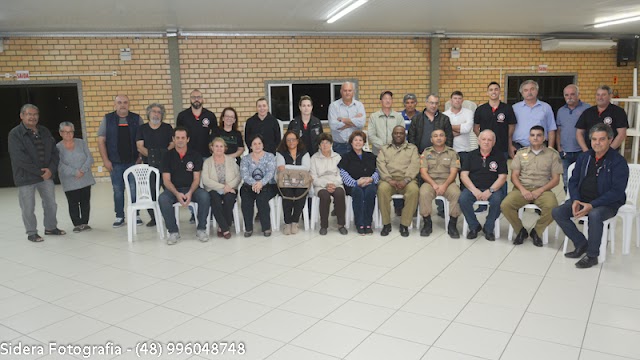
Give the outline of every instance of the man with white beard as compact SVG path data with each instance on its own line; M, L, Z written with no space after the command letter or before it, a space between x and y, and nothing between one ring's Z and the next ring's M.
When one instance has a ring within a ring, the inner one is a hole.
M166 152L174 148L174 144L172 139L173 129L171 125L163 122L165 115L165 108L162 104L156 103L152 103L146 109L147 117L149 121L138 128L136 139L136 145L144 163L154 167L160 169L163 157ZM156 225L155 215L152 209L148 210L151 220L146 226L151 227ZM152 197L156 199L155 187L151 185ZM152 174L150 184L155 184L155 174Z

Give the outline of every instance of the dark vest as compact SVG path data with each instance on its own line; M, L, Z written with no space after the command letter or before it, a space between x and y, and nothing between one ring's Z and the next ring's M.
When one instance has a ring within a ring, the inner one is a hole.
M302 160L303 156L307 153L306 151L300 152L299 151L295 160L294 160L288 150L283 152L280 152L280 155L282 155L285 161L286 166L287 165L295 165L299 166L302 165Z
M115 111L105 115L106 123L106 144L108 157L111 162L117 163L121 162L118 150L118 129L119 117ZM127 120L130 138L132 153L131 158L134 163L139 156L136 145L136 136L139 126L140 116L130 111L127 116Z

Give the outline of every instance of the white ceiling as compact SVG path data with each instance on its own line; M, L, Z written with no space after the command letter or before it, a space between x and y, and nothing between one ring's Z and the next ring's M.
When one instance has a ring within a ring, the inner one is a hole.
M327 15L346 0L237 0L233 1L201 0L0 0L0 34L27 32L165 32L168 28L185 31L226 32L322 32L433 33L439 30L449 34L519 34L536 35L554 33L583 33L591 35L613 34L640 35L640 22L619 25L598 29L585 29L586 26L604 18L627 17L640 14L640 0L504 0L371 0L360 8L333 24L326 24Z

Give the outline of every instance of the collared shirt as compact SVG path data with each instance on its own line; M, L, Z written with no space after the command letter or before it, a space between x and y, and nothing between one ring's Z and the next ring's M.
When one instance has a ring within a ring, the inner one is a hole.
M370 116L367 135L372 148L372 152L376 155L378 154L382 146L392 142L392 134L393 128L399 125L401 126L405 126L404 119L400 113L391 110L388 116L381 110L374 113Z
M575 126L576 128L585 130L585 140L589 149L591 149L591 142L589 139L589 130L595 125L599 123L604 123L610 126L613 131L614 138L617 136L618 132L617 130L621 128L628 128L629 126L627 115L623 108L610 103L604 111L599 112L597 106L593 106L585 110L584 111L578 120Z
M516 117L512 107L501 101L495 109L487 102L476 109L474 116L474 124L478 124L480 127L480 131L487 129L492 130L496 136L496 142L494 149L504 153L508 152L508 146L511 140L509 137L509 125L513 125L517 123Z
M582 113L592 105L579 101L578 105L574 109L570 109L566 104L559 109L558 108L556 120L557 126L560 131L560 137L559 141L563 151L568 152L580 152L582 151L576 139L576 124Z
M402 110L401 113L402 117L404 118L405 126L405 130L408 131L411 123L411 117L408 116L406 110ZM417 112L418 114L418 111L415 111L414 115L414 117Z
M194 172L202 172L203 160L199 152L188 148L186 153L182 158L175 148L167 152L163 159L161 173L169 173L171 176L171 181L176 188L187 188L191 186L193 182Z
M217 136L218 130L218 125L216 115L209 110L203 107L200 116L196 118L191 107L179 112L176 122L176 126L182 126L187 128L189 137L189 144L192 149L200 153L202 157L207 157L211 156L209 148L209 143L212 136Z
M542 126L545 130L545 139L548 139L548 131L555 131L557 128L552 108L545 102L537 100L533 107L528 106L524 100L513 105L513 109L517 119L517 123L515 129L512 140L517 143L523 146L530 146L529 135L531 127L538 125Z
M342 99L338 99L330 104L328 111L328 120L334 142L339 143L348 143L349 136L356 130L361 130L364 128L366 121L366 114L365 109L362 103L354 99L352 101L350 105L345 104ZM349 118L354 123L355 127L351 127L342 130L338 130L345 125L337 118ZM359 113L361 116L356 117Z
M483 191L489 189L493 183L497 180L499 175L508 173L507 162L502 151L498 150L494 147L491 152L487 157L483 157L479 148L469 153L468 157L469 161L466 161L462 166L461 171L468 171L471 182L479 189Z
M474 112L466 108L461 108L461 110L456 114L450 109L443 113L449 117L451 125L460 125L460 136L454 136L453 143L453 149L457 152L466 152L471 151L478 147L476 134L472 131L474 124Z
M554 174L563 174L563 169L562 160L556 150L545 146L543 146L540 152L536 155L530 147L521 148L516 154L511 164L511 169L520 171L519 179L523 186L528 189L536 189L546 185Z
M381 180L387 181L392 179L401 180L412 180L418 175L420 164L417 148L415 145L406 142L399 146L392 144L383 146L377 158L377 167Z
M439 184L444 183L450 175L450 170L453 168L460 170L460 159L458 153L452 148L446 146L442 152L437 152L433 146L424 150L420 157L420 165L421 169L427 169L427 172L431 178Z

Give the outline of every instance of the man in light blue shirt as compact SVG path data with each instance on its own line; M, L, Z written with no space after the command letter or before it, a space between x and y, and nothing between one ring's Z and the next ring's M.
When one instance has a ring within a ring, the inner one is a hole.
M571 84L564 87L563 94L566 104L558 109L556 118L557 128L557 136L559 140L558 149L564 167L563 178L564 190L567 191L567 177L568 167L575 162L582 150L577 140L576 130L575 125L583 111L591 107L589 104L581 102L579 98L580 93L578 88L575 84Z
M356 130L362 130L366 122L366 113L362 103L354 99L355 84L348 82L344 82L340 88L341 98L331 103L328 110L328 120L334 142L333 145L333 151L341 155L350 151L351 147L348 141L350 135Z
M520 86L519 90L524 100L513 105L513 109L516 116L517 122L512 139L516 150L522 147L530 146L528 137L531 127L538 125L542 126L545 130L545 137L548 141L548 147L554 148L557 128L552 108L547 103L537 99L539 85L534 80L526 80ZM516 154L510 154L512 157Z

